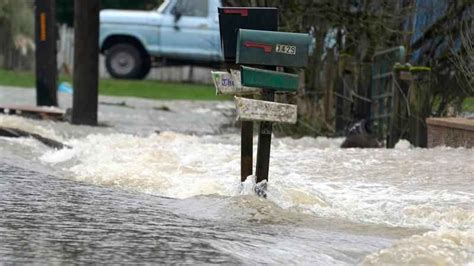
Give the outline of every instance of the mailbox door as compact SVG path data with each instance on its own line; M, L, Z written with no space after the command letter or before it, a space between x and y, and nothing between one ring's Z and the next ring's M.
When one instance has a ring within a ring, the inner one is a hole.
M278 31L278 8L260 8L238 7L222 7L218 9L221 41L222 48L226 62L235 62L237 36L239 28L272 31Z
M311 43L311 36L308 34L264 31L240 29L238 35L236 61L239 64L264 65L274 66L295 67L306 67L308 62L309 50Z
M286 73L273 71L242 66L241 69L241 84L245 86L251 87L264 88L273 90L278 91L293 92L298 90L299 84L299 76L295 74Z

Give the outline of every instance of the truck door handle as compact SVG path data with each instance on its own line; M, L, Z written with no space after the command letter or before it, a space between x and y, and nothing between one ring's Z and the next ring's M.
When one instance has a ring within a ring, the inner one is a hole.
M207 29L208 27L208 25L203 23L204 24L200 24L196 27L199 29Z

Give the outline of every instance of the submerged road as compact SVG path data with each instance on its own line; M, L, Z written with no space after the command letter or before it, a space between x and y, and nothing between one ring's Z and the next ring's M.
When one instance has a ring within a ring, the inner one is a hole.
M173 100L151 100L129 97L99 96L99 123L106 127L112 127L108 132L119 132L140 135L145 135L155 131L170 131L196 135L209 135L238 132L235 126L235 104L231 101L195 101ZM28 89L0 86L0 104L35 105L35 89ZM72 95L63 93L58 93L59 107L65 110L72 107ZM97 132L108 131L103 129L96 129Z
M253 196L251 180L241 185L239 181L240 138L232 124L233 102L195 102L151 101L127 98L102 97L99 118L107 127L89 127L0 115L0 126L14 127L43 135L70 145L72 149L53 150L32 139L0 138L0 263L147 263L305 264L328 265L432 264L467 265L473 261L474 251L474 151L467 149L414 149L404 142L398 144L396 149L339 149L341 139L313 138L294 139L286 138L273 140L268 200ZM33 103L33 90L0 88L0 103ZM61 106L67 107L71 97L62 95ZM110 104L124 102L126 106ZM171 112L162 109L165 104Z

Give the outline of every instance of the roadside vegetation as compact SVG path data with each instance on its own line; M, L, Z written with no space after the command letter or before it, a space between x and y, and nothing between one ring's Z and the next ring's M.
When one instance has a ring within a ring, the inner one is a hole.
M187 100L227 100L231 97L220 96L216 96L214 87L210 85L203 85L180 83L168 83L156 81L144 80L140 81L128 80L101 79L99 83L99 94L102 95L146 98L149 99ZM33 88L35 85L35 78L33 73L10 71L0 69L0 85L27 88ZM68 76L60 76L58 84L65 81L72 84L72 77Z
M470 98L466 98L465 102L464 100L463 109L464 111L473 112L474 112L474 97L468 97Z

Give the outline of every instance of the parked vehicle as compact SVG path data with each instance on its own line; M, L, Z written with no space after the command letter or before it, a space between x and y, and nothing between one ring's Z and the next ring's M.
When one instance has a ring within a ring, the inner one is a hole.
M220 66L223 61L221 51L217 8L221 5L221 0L166 0L159 8L149 11L103 10L100 14L100 52L105 55L106 68L112 77L127 79L143 79L149 72L151 67L169 65L193 65Z

